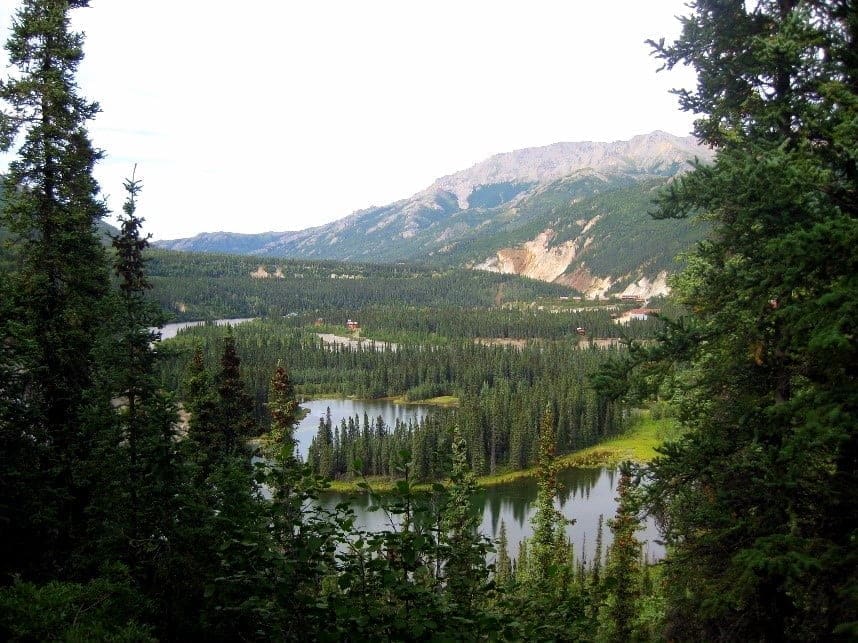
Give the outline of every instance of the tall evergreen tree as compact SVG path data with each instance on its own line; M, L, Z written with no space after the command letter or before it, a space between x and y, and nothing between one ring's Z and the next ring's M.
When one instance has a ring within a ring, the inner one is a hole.
M172 628L181 604L177 596L186 590L188 579L179 578L184 554L177 530L181 528L182 503L187 502L184 463L177 449L177 410L171 396L162 390L155 372L159 356L153 348L159 334L152 329L163 324L163 314L148 296L150 285L147 274L145 252L150 244L141 231L143 221L136 213L136 201L142 183L133 176L124 182L127 195L119 221L121 230L112 239L118 290L111 318L105 321L105 335L98 348L99 386L111 402L110 422L98 436L92 478L97 488L92 505L89 509L91 550L99 560L119 560L126 564L134 583L145 592L155 609L159 632L166 633Z
M532 578L540 580L547 578L549 571L562 559L558 555L558 535L562 534L564 526L570 522L556 509L555 502L560 487L557 480L556 445L553 414L549 406L543 413L540 423L537 483L538 487L536 503L536 511L532 521L534 530L529 545L530 560L528 565Z
M92 435L82 421L86 392L93 383L93 346L105 312L102 303L108 291L108 263L94 225L107 213L91 170L102 155L90 142L85 124L97 114L98 106L79 95L74 78L82 58L82 35L69 30L69 10L88 6L87 0L25 0L15 16L6 49L17 72L0 84L0 98L6 106L0 115L0 149L7 151L22 141L4 179L4 199L0 223L9 230L16 248L15 268L4 294L10 301L1 326L7 345L14 347L17 374L25 381L25 395L5 430L31 441L37 453L36 476L11 472L4 474L4 499L9 492L7 485L33 484L41 499L41 509L31 515L5 515L7 551L15 551L15 563L4 562L4 569L33 570L48 567L48 559L66 567L76 543L80 541L90 491L77 466L89 460ZM6 511L15 511L16 504L3 502Z
M508 549L508 540L505 522L502 520L500 525L497 546L497 561L496 559L494 578L498 585L504 586L512 580L512 563Z
M119 304L117 311L120 348L115 355L116 364L109 374L119 399L125 405L118 414L120 432L118 436L127 447L127 484L129 500L127 519L131 522L128 536L132 549L157 549L155 542L162 537L174 491L169 489L176 418L175 407L159 388L155 375L155 353L151 347L159 334L150 330L163 324L163 315L145 295L151 286L146 275L144 253L149 244L149 237L141 235L142 219L136 215L136 198L142 188L141 182L133 176L125 182L127 197L120 220L120 232L111 239L115 252L114 269L119 281Z
M192 357L187 369L184 385L184 407L189 412L188 427L188 436L200 445L207 454L215 452L220 441L215 424L217 397L212 378L206 367L203 348L199 345L194 348Z
M694 133L718 151L713 166L698 166L661 197L656 215L679 218L702 212L714 225L712 238L701 245L674 289L694 317L674 326L659 353L692 368L681 414L691 431L681 441L666 448L654 468L653 498L664 520L670 550L668 636L675 639L818 640L858 635L858 394L856 327L858 292L858 80L858 10L853 2L813 0L696 0L676 43L652 43L668 67L686 63L698 70L697 88L678 92L682 108L699 114Z
M476 479L467 462L466 444L456 428L453 438L451 484L442 522L443 532L441 540L447 549L447 558L444 570L447 590L453 603L466 615L470 614L481 593L488 573L485 561L487 546L484 538L479 533L479 516L471 502L477 491Z
M259 485L244 446L252 421L252 400L245 390L241 375L241 362L236 350L234 338L231 333L225 337L219 368L214 378L208 373L201 349L195 352L186 382L185 401L190 414L188 437L180 446L188 459L198 463L184 499L182 532L183 546L195 548L185 552L183 563L193 570L194 576L188 588L189 596L182 599L202 610L206 636L220 640L240 638L245 632L264 631L272 614L266 606L271 600L260 595L271 589L270 579L278 562L271 545L271 520L267 507L260 498ZM201 586L205 589L205 598L198 593Z
M609 550L602 591L608 596L604 612L606 617L603 635L605 640L621 643L632 640L633 624L638 608L637 602L641 593L640 563L641 555L641 545L634 534L640 527L637 515L637 509L632 492L631 465L627 461L620 466L620 476L617 488L617 497L618 505L615 517L607 522L614 538Z
M293 385L285 367L279 364L271 380L268 405L271 416L270 436L273 442L280 447L283 452L281 455L288 458L293 458L296 444L294 436L294 431L297 420L298 406Z
M127 197L120 220L120 232L113 237L114 267L119 286L111 317L102 324L105 331L97 348L99 388L114 408L110 415L109 427L97 439L104 451L98 460L109 457L114 467L96 466L101 501L110 504L108 521L115 519L126 524L121 529L133 549L140 546L143 532L155 537L156 529L141 526L148 520L143 514L164 508L164 497L156 501L142 499L154 492L170 473L176 413L172 404L160 390L155 374L156 355L151 346L159 336L150 329L163 323L163 314L145 295L151 287L146 276L143 252L148 246L148 238L141 236L142 220L136 214L136 199L142 186L133 177L125 182ZM105 487L119 487L122 500L104 495Z
M234 335L230 331L224 339L220 367L215 379L218 395L218 401L215 420L217 425L222 448L228 452L234 452L241 448L244 440L251 436L254 429L253 400L246 390L241 374L241 360L237 353Z

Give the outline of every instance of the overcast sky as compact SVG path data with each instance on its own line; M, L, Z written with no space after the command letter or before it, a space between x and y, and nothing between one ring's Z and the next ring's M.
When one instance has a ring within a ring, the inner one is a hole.
M612 141L660 129L679 135L689 134L693 117L680 112L669 88L694 84L688 70L659 73L644 39L676 36L680 26L675 16L689 13L682 0L385 1L177 0L91 0L91 8L73 11L74 27L86 32L86 58L78 75L82 94L100 103L102 112L89 128L95 143L108 153L96 172L110 206L117 211L123 202L122 181L136 162L144 184L138 210L156 239L183 237L204 231L262 232L300 229L341 218L355 210L404 198L428 186L435 178L466 168L495 153L565 141ZM0 37L7 38L13 0L1 0Z

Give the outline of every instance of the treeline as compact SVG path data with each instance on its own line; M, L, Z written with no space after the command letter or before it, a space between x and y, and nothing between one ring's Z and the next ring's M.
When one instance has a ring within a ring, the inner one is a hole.
M397 477L398 453L409 451L413 478L420 482L442 479L449 470L451 427L455 426L465 440L469 467L480 475L493 473L501 469L520 469L535 465L537 457L539 400L534 400L530 409L515 401L520 395L503 382L490 392L486 386L476 398L465 398L458 409L436 409L417 421L396 421L392 428L380 418L358 417L343 418L339 424L332 423L330 416L320 419L319 427L309 447L307 460L315 473L331 478L353 479L362 476ZM600 402L595 395L584 395L556 403L546 404L552 411L552 430L558 452L563 453L587 447L618 433L624 424L617 415L617 407L608 401Z
M409 306L374 306L348 312L348 317L361 323L361 335L389 342L422 342L443 343L453 339L533 339L566 340L574 338L584 346L590 338L616 338L637 339L654 337L661 324L654 318L618 325L613 316L638 305L618 302L617 307L601 306L589 309L585 302L579 311L569 307L567 302L554 301L538 305L482 308L444 306L423 307ZM338 317L326 317L325 321L338 322L342 333L344 320L342 314ZM672 306L668 304L665 312L670 315ZM583 334L576 334L582 328Z
M318 430L309 446L307 461L314 472L329 478L380 476L395 478L400 477L401 453L408 452L411 465L411 474L416 481L440 480L449 474L452 433L451 429L456 423L454 410L438 410L415 422L397 420L392 428L379 417L371 418L367 416L343 418L339 425L332 422L330 415L320 418Z
M384 305L488 307L507 301L532 301L539 298L570 295L569 288L514 276L458 269L437 270L401 265L381 265L262 259L242 256L182 253L159 250L154 253L150 264L153 299L178 321L234 317L281 316L292 313L312 312L320 315L349 314L367 307ZM250 276L261 266L271 275L279 273L283 277L254 278Z
M263 320L240 325L231 330L214 326L196 327L182 332L159 349L170 357L162 364L162 383L176 391L195 348L200 347L208 364L215 364L223 335L232 333L245 363L245 375L255 398L258 423L264 423L268 376L279 362L289 365L296 391L308 395L355 396L368 399L406 394L413 400L449 394L460 398L456 418L468 446L469 462L478 474L492 473L501 468L522 468L534 463L538 417L547 404L552 407L558 450L563 453L586 447L619 432L624 424L624 406L597 395L588 379L617 351L598 349L580 349L575 339L526 345L520 348L481 345L469 340L440 345L402 345L396 350L376 350L371 347L328 346L312 334L285 321ZM414 427L412 441L434 443L425 426ZM347 468L321 469L330 475L344 475ZM333 448L334 439L323 442Z

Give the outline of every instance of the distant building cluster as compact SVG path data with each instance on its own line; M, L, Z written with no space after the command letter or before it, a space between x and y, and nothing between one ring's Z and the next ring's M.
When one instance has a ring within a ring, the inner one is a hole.
M649 315L656 314L659 312L659 309L641 308L637 308L629 311L628 313L632 319L643 320L648 319Z

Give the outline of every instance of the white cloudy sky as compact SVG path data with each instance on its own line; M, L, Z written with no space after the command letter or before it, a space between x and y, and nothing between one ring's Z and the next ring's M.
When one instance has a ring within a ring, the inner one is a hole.
M465 168L495 153L561 141L626 139L658 128L684 136L691 128L692 116L679 112L669 88L694 83L689 71L656 74L659 63L650 57L645 38L674 37L680 28L675 16L689 13L682 0L488 0L351 0L91 0L91 8L74 11L74 26L86 32L86 56L78 80L85 96L99 101L103 111L91 126L92 139L109 155L96 171L111 208L121 207L122 181L136 162L144 184L139 210L156 239L176 238L206 231L254 232L299 229L341 218L354 210L410 196L440 176ZM0 35L5 42L14 0L1 0Z

